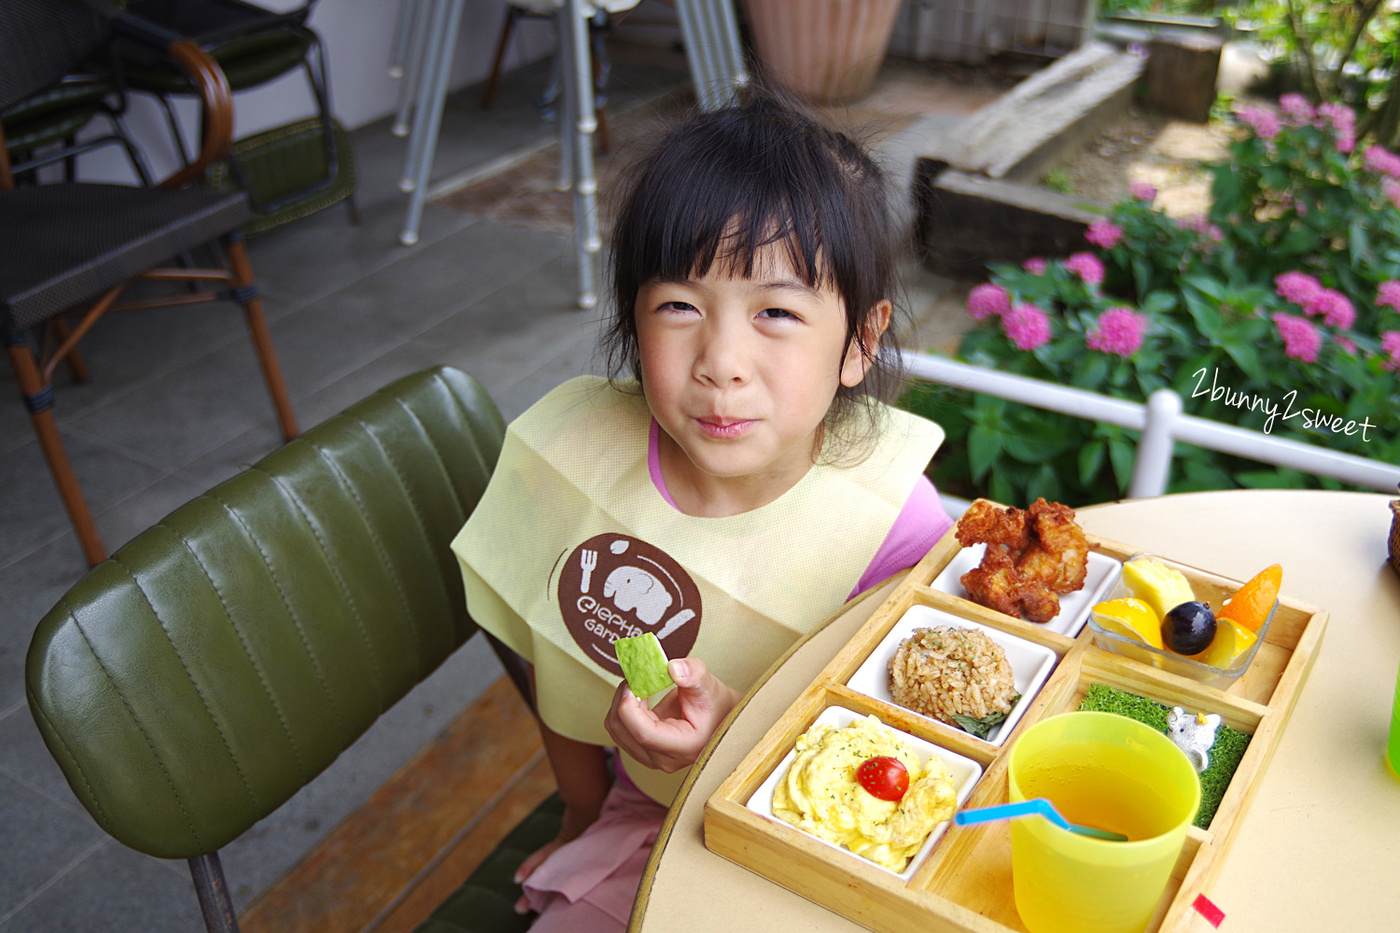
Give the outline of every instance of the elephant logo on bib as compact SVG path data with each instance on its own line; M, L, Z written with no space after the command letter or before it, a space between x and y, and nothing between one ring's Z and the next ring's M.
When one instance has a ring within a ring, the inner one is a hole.
M666 590L662 581L643 569L625 564L612 571L608 576L603 588L603 597L612 599L615 606L621 610L630 610L635 612L640 621L648 625L655 625L671 605L673 598Z
M566 555L558 577L558 605L569 633L587 658L614 675L621 675L612 644L618 639L654 632L669 657L687 657L696 640L701 618L701 602L698 587L688 573L669 555L645 541L622 534L610 533L591 537Z

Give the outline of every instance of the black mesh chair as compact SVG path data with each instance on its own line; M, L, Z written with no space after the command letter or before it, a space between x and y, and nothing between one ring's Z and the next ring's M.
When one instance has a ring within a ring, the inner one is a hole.
M178 42L168 52L187 69L202 91L205 130L202 149L192 163L154 188L76 182L15 188L4 144L5 127L0 126L0 298L0 332L39 441L90 564L105 558L104 548L55 426L52 376L61 362L76 363L76 343L109 311L232 298L243 307L284 436L291 439L298 431L239 229L251 216L246 195L186 188L227 150L232 132L231 95L221 72L207 55L190 42ZM0 13L0 110L53 83L128 26L115 9L92 0L3 0ZM216 240L222 246L227 268L157 268ZM133 300L118 301L129 282L138 277L161 283L200 283L202 290L166 292L159 284ZM51 322L59 322L57 346L41 349L33 335Z

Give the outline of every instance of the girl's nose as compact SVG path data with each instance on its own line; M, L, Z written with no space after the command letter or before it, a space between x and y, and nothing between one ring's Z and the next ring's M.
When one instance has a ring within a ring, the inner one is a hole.
M723 322L715 321L704 329L695 359L694 372L697 379L721 388L737 386L748 382L752 374L751 353L739 329Z

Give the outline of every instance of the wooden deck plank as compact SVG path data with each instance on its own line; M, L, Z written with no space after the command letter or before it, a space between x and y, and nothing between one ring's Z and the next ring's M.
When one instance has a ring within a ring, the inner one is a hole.
M238 920L245 933L335 933L366 929L366 923L395 911L405 900L405 891L472 836L471 827L502 822L507 818L492 811L507 799L515 809L523 805L510 794L514 785L529 775L537 788L536 770L544 752L532 715L507 678L502 677L333 831L293 869L245 910Z

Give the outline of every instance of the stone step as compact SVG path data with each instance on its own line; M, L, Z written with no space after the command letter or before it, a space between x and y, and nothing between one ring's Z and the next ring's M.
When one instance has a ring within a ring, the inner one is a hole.
M930 271L955 278L974 281L985 279L989 262L1019 264L1032 257L1061 257L1089 248L1084 236L1089 224L1102 217L1107 207L1038 187L974 175L952 169L938 169L939 163L929 160L922 163L915 184L915 198L919 219L918 239L923 266Z
M1016 181L1033 179L1066 153L1080 147L1126 110L1145 67L1145 58L1100 42L1091 42L1021 82L1001 98L973 114L955 136L928 157L970 174Z

